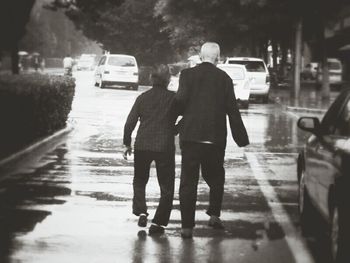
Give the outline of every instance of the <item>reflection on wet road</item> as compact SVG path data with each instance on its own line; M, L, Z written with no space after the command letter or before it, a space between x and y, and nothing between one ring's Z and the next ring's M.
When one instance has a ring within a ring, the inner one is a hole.
M320 255L318 245L302 238L298 230L296 164L297 153L307 136L296 128L296 118L285 113L276 105L252 104L249 110L243 110L242 114L250 136L251 145L245 149L237 148L229 136L225 163L226 171L226 182L222 216L226 230L211 230L207 225L208 218L205 212L208 202L208 188L202 179L199 184L195 231L193 240L182 240L180 236L180 218L178 193L181 158L177 150L176 187L174 207L166 234L158 237L147 236L147 230L137 227L137 218L131 214L133 163L123 160L121 143L124 122L134 100L140 92L116 89L99 89L92 86L92 75L87 72L79 72L77 76L77 90L70 121L75 129L58 147L45 155L35 169L29 170L0 181L0 262L198 262L327 262L327 255ZM160 192L153 167L147 190L149 213L153 216Z

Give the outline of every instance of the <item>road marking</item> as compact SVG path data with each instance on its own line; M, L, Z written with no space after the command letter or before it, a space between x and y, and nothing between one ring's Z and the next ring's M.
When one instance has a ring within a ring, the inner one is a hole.
M289 115L295 119L299 119L301 117L299 115L293 112L287 111L286 110L287 115Z
M283 230L285 234L285 239L293 255L296 262L302 262L313 263L314 259L307 248L307 245L300 235L299 235L297 230L294 226L287 213L280 202L278 202L278 197L274 189L268 182L269 178L263 170L255 154L246 152L245 154L262 193L267 201L275 220L279 223Z

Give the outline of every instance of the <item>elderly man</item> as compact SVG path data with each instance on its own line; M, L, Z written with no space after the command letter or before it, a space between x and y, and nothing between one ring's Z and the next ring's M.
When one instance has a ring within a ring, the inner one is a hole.
M180 129L180 143L182 154L182 163L180 187L180 203L182 226L181 234L183 238L192 238L192 231L195 224L195 213L199 175L199 168L204 179L210 188L209 205L207 213L210 217L209 226L216 228L224 228L220 218L224 187L225 171L223 167L227 135L226 114L229 120L233 138L240 148L249 144L249 139L238 109L231 79L226 73L215 66L221 53L218 43L207 42L201 48L201 57L202 63L195 67L183 70L180 75L179 88L175 100L179 113L183 117Z

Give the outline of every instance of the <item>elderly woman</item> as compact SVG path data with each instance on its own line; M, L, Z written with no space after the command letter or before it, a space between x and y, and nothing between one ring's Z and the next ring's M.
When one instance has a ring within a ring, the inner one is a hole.
M139 127L135 141L134 149L134 173L133 188L134 192L133 201L133 214L139 216L138 225L144 228L147 224L147 207L145 197L145 189L149 178L150 164L155 160L158 181L160 186L161 194L159 204L149 229L149 235L160 234L164 233L164 227L168 224L173 202L175 169L175 145L174 141L175 131L175 122L176 118L171 109L173 102L175 93L167 90L170 79L169 67L165 65L161 65L154 69L151 75L152 87L151 89L141 94L136 100L130 112L124 127L124 136L123 143L127 148L124 155L131 154L131 135L138 121L140 121Z

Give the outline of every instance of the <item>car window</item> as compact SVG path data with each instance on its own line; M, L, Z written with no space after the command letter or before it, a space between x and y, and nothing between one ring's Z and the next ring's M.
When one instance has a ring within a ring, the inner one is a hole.
M349 94L350 94L348 90L347 90L343 92L342 92L332 104L322 120L321 125L322 133L325 135L337 134L336 133L337 130L339 133L339 130L342 117L344 120L345 111L347 104L349 101Z
M328 62L328 66L330 70L340 70L341 68L340 63L336 62Z
M136 64L134 59L129 57L116 57L111 56L113 57L109 57L108 61L108 65L114 66L129 67L134 67Z
M99 66L104 64L106 60L106 58L107 57L103 56L100 61L98 65L99 65Z
M336 128L335 133L336 135L345 136L350 136L350 101L349 99L343 108L342 112L340 113L340 117L336 124Z
M265 67L264 62L260 61L243 61L229 60L229 64L237 64L244 65L246 68L248 72L266 72L266 71Z

